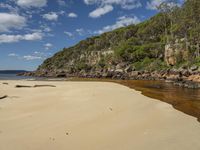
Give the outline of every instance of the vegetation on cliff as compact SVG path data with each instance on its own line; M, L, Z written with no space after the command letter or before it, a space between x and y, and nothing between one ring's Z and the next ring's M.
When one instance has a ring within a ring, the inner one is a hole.
M111 70L115 70L122 71L120 69L138 70L155 71L165 70L166 68L179 67L186 67L196 64L194 65L200 66L200 9L200 0L188 0L180 7L176 4L174 0L169 3L162 3L159 7L160 13L148 20L136 25L131 25L127 27L120 28L110 32L104 33L102 35L89 38L80 42L76 45L72 47L63 49L52 57L47 59L38 69L36 72L44 73L48 74L50 72L62 72L70 74L77 73L107 72Z

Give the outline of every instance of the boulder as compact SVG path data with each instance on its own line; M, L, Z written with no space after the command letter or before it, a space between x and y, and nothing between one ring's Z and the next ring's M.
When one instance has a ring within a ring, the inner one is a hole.
M136 77L141 74L140 73L139 71L132 71L131 73L131 77Z
M128 65L124 70L126 73L130 73L130 72L135 70L132 66Z
M191 71L194 71L198 70L198 66L194 65L191 67L190 68Z
M122 69L126 67L127 65L127 63L123 62L120 63L116 65L116 69Z

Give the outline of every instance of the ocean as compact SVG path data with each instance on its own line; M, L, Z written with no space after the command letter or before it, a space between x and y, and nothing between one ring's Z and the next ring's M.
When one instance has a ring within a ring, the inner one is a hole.
M18 74L1 74L0 72L0 80L17 80L28 79L32 79L32 77L18 76L16 75Z

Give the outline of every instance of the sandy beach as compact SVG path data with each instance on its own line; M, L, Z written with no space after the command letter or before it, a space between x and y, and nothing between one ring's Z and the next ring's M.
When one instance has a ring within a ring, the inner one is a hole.
M200 124L195 118L187 115L172 108L172 106L158 100L152 99L144 96L139 92L124 86L115 83L97 82L70 82L66 81L60 82L46 81L0 81L0 96L8 95L8 97L0 100L0 150L200 150ZM20 88L15 88L16 85L48 85L56 85L56 87L42 87ZM9 84L3 84L5 82Z

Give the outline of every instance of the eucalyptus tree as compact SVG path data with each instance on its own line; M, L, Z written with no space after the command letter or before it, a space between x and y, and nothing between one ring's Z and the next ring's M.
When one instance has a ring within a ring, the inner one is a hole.
M174 40L173 27L173 23L174 25L176 21L175 17L176 18L177 13L176 12L178 11L176 11L179 7L178 8L178 4L177 0L167 0L163 2L157 7L157 8L163 16L163 21L165 25L165 35L166 41L165 41L166 43L173 42Z

